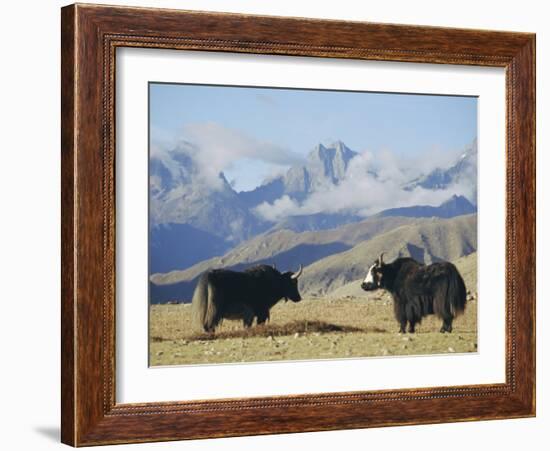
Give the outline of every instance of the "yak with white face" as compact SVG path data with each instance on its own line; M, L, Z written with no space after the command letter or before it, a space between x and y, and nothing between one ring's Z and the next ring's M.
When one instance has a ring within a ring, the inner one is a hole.
M365 291L371 291L380 288L381 274L382 273L376 270L381 266L380 262L383 254L382 254L379 260L372 264L369 269L365 278L361 286Z
M420 324L423 317L435 313L443 322L440 332L451 332L453 319L464 311L466 303L466 289L463 279L454 265L449 262L440 262L427 265L419 263L411 258L399 258L388 264L383 262L383 252L378 259L371 265L361 286L364 291L372 291L378 289L385 289L391 293L394 303L394 314L400 325L400 332L405 334L407 325L409 333L414 333L416 324Z

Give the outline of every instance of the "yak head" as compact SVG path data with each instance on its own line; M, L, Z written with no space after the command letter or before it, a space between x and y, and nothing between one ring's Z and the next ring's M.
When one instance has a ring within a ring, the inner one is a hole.
M290 299L294 302L298 302L302 299L300 294L298 290L298 279L302 273L302 265L301 265L296 273L289 271L281 274L282 280L282 296L286 300Z
M364 280L361 285L361 288L366 291L372 291L383 287L383 269L385 265L383 261L383 257L384 253L381 253L379 257L370 267Z

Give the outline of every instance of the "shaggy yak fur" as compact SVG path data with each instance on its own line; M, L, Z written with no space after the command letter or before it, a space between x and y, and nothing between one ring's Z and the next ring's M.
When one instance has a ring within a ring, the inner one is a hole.
M365 291L369 291L381 288L390 292L393 296L395 317L400 325L400 332L405 334L407 323L409 324L408 331L414 334L416 325L420 323L423 317L434 313L443 321L440 332L451 332L453 319L464 311L466 303L466 290L464 282L456 267L451 262L440 262L427 265L421 264L411 258L399 258L389 264L385 264L382 259L383 253L379 258L370 268L364 281L361 286Z
M242 319L244 327L250 327L256 317L258 325L264 323L270 318L270 310L280 299L290 300L298 303L301 299L298 289L298 278L302 271L301 266L297 273L289 272L282 273L273 267L265 265L260 265L248 269L243 272L221 269L207 271L202 274L195 289L192 301L195 325L206 332L213 332L223 319Z

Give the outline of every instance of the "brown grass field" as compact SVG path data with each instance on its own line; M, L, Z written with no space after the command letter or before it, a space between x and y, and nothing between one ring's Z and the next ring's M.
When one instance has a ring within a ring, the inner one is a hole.
M418 327L415 334L398 334L399 327L395 319L390 295L381 291L367 294L305 299L299 303L280 302L271 311L271 321L265 325L244 329L241 321L225 320L214 334L199 333L192 325L190 304L162 305L151 305L150 310L150 366L249 362L266 361L353 358L362 357L477 352L477 295L470 296L465 313L454 321L452 334L440 334L441 321L433 315L425 318Z

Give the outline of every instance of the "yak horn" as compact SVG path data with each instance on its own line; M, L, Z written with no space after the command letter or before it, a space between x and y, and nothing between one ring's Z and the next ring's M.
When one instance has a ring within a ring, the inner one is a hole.
M383 251L380 255L378 260L379 266L382 266L384 264L383 259L384 252Z
M298 279L302 273L303 269L302 265L300 263L300 266L298 272L293 274L291 277L293 279Z

